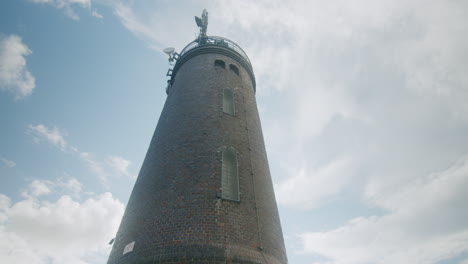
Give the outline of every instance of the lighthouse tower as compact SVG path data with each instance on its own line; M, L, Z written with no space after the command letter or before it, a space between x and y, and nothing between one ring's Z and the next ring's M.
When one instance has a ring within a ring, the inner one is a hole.
M197 24L200 28L200 36L177 54L171 50L166 50L175 64L169 75L166 101L113 245L108 264L190 263L205 264L219 263L272 264L286 264L287 260L282 233L255 97L255 78L249 58L237 44L225 38L206 35L209 14L204 10L201 18L196 17Z

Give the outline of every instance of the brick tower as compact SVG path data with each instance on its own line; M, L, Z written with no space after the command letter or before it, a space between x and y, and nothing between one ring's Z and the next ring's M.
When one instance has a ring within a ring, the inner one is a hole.
M184 48L180 54L172 53L169 60L176 61L170 75L167 92L168 96L113 245L108 264L190 263L205 264L219 263L272 264L286 264L287 260L279 217L269 169L255 96L255 78L249 58L238 45L228 39L206 35L208 15L204 10L202 18L196 18L200 31L199 37Z

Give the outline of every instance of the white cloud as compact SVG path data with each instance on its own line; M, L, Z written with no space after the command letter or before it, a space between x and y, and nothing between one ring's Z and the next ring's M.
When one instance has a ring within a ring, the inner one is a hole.
M61 149L63 151L65 151L67 146L67 142L65 141L63 132L61 132L58 128L54 126L55 127L51 129L42 124L37 124L39 125L29 125L29 131L33 136L35 141L38 142L45 140L50 143Z
M90 171L92 171L99 179L103 184L107 184L107 179L109 175L107 171L106 171L101 163L95 160L95 159L91 153L83 152L81 152L80 155L81 160L86 164Z
M51 185L46 182L38 180L34 180L31 184L30 183L29 190L32 196L37 197L44 195L49 194L51 191L48 185Z
M62 9L68 17L75 20L79 20L80 18L79 17L74 10L74 7L78 7L85 8L90 10L92 5L92 1L90 0L31 0L31 2L39 4L47 4L53 6L58 9ZM94 16L100 18L99 15L94 9L92 12L93 17Z
M0 35L0 90L7 91L15 94L17 100L32 94L33 90L35 87L35 78L28 70L26 66L26 56L32 53L28 46L24 44L19 36L15 35L4 36Z
M0 224L3 224L7 219L7 208L9 207L11 200L10 202L10 198L2 194L0 194Z
M108 256L110 249L107 243L115 234L124 211L124 205L109 193L104 193L80 202L67 195L63 195L54 202L49 202L44 200L29 198L12 203L9 197L0 194L0 263L52 264L71 263L81 264L103 263Z
M101 161L94 156L93 154L85 152L81 152L80 155L81 160L84 162L89 169L91 171L98 177L102 184L107 185L108 183L109 177L127 176L131 178L135 178L137 177L128 170L131 165L131 161L119 156L108 156L105 161Z
M61 188L63 188L73 196L77 196L81 193L82 189L82 185L79 181L74 178L69 178L68 181L64 181L60 180L59 181L57 185L58 186Z
M362 217L356 218L350 221L345 225L330 231L320 232L310 232L302 235L305 252L319 254L332 259L333 263L341 264L368 263L436 263L441 260L454 257L466 251L468 247L468 212L464 209L467 198L466 189L468 185L468 157L465 157L450 168L443 172L416 179L392 194L388 194L375 203L390 212L382 216Z
M0 161L6 166L10 168L15 167L16 165L16 163L14 161L3 158L0 158Z
M342 187L346 184L353 174L353 163L351 159L342 158L322 167L309 169L310 168L304 168L294 174L278 184L275 184L275 190L277 198L279 204L300 208L309 209L319 205L324 198L335 195L340 192Z
M98 10L93 10L91 14L93 14L91 15L100 19L104 18L102 17L104 16L97 11Z
M110 155L104 161L100 161L94 154L87 152L80 152L76 146L69 146L64 137L66 134L56 127L50 128L42 124L36 125L28 125L28 132L32 135L35 142L38 143L42 141L46 141L51 144L59 148L61 151L75 155L87 166L90 171L98 177L102 184L107 184L109 176L122 176L120 175L129 176L135 179L135 175L130 172L129 168L131 165L131 161L122 157Z
M152 27L141 20L140 16L136 15L133 10L130 6L122 2L118 2L113 5L115 15L119 18L124 27L137 36L145 41L153 48L157 50L161 50L164 48L161 42L162 42L163 37L156 32L157 28ZM162 26L161 24L158 28Z
M130 176L130 174L128 170L130 165L131 165L131 161L130 161L118 156L110 156L108 159L108 163L112 170L116 172L117 174L122 175Z
M31 182L26 190L22 192L22 196L26 198L39 198L37 197L48 195L52 193L65 194L69 195L78 199L82 191L82 185L79 181L72 177L68 177L65 181L62 177L55 180L42 180L36 179Z

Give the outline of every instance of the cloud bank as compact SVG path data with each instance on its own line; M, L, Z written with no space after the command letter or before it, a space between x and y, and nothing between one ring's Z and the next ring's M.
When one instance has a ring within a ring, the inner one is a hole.
M46 200L46 196L55 192L51 191L64 182L59 181L55 183L48 181L34 180L28 188L29 196L23 200L12 202L10 198L0 193L0 244L0 263L57 264L68 263L79 264L104 263L110 251L109 240L114 237L124 211L124 205L109 193L100 194L81 201L73 199L69 194L63 194L56 200L52 201ZM70 179L67 183L72 196L77 191L76 186L81 184L74 179Z
M467 198L466 190L468 186L468 158L467 156L445 171L427 176L410 182L406 185L393 193L386 194L377 201L375 205L386 209L389 213L382 216L361 217L352 219L345 225L335 229L323 232L309 232L301 235L304 245L304 252L319 254L332 259L332 263L434 263L457 256L467 251L468 247L468 213L465 209L465 202Z

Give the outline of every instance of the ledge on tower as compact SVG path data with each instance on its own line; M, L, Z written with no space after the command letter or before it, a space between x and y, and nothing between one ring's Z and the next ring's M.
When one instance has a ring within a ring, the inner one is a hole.
M256 83L255 78L250 60L247 55L239 45L232 41L228 39L222 37L216 36L209 36L205 37L200 37L196 39L190 43L182 50L172 71L170 82L171 86L172 85L178 70L180 66L191 58L198 55L208 53L216 53L228 56L237 61L246 69L252 80L254 92L256 91Z

